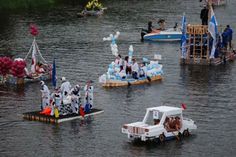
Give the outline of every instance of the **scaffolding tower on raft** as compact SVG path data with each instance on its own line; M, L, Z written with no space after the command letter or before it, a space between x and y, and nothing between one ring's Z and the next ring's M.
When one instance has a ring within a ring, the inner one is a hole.
M227 61L234 60L236 56L236 52L233 48L229 48L229 46L225 47L220 46L220 35L218 34L216 38L216 49L214 57L210 57L213 43L213 38L212 38L210 33L208 30L208 25L194 25L188 24L186 27L186 35L185 56L182 55L180 59L180 64L189 64L210 65L217 65L226 63ZM219 32L222 32L222 27L221 29L218 25ZM211 12L210 8L211 10L212 8L210 4L209 4L210 7L209 12ZM184 47L181 47L181 52L183 48Z

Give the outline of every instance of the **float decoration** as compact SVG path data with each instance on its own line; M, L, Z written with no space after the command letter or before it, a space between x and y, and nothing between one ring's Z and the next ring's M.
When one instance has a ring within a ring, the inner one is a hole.
M109 37L105 37L104 36L103 41L112 41L110 45L111 46L111 50L113 55L118 56L118 47L116 43L116 41L120 34L120 32L116 32L116 34L115 35L111 34L110 35Z
M4 77L6 77L7 74L9 74L11 67L13 62L11 58L7 57L0 57L0 74Z
M15 59L12 65L11 70L11 74L15 77L20 78L24 78L25 74L26 62L22 59Z
M90 11L91 10L101 10L103 8L102 4L97 1L99 0L91 0L93 1L89 1L86 6L86 10Z
M39 34L38 27L37 29L36 25L32 24L30 26L30 31L31 35L36 36Z

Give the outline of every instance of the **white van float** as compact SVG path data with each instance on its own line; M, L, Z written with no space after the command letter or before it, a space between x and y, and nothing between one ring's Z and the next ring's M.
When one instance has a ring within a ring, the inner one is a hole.
M175 138L179 139L182 136L189 136L190 132L193 130L197 129L197 127L194 121L190 119L184 118L183 117L182 112L182 108L166 106L158 106L160 107L156 107L148 108L146 109L146 113L144 119L140 122L136 122L128 124L124 124L122 128L122 133L127 134L129 139L133 140L134 139L140 139L141 141L145 141L150 140L159 139L160 143L170 139Z

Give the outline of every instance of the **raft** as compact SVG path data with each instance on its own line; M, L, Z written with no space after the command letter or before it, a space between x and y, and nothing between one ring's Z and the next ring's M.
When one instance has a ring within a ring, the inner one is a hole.
M162 77L162 75L158 75L154 76L149 78L151 79L143 78L136 80L132 78L133 79L117 80L110 80L112 79L107 80L104 82L102 84L103 87L119 87L124 86L139 85L149 83L155 81L164 79Z
M180 64L185 65L183 64L196 65L194 64L199 65L211 65L215 66L223 64L225 64L230 61L234 61L236 57L236 53L234 51L230 52L232 51L227 51L225 57L222 56L220 57L210 59L194 58L189 58L185 59L181 58L180 60Z
M56 124L63 122L70 121L76 119L82 119L84 118L80 115L74 114L64 115L60 115L59 118L55 118L55 116L49 116L40 114L41 111L32 111L34 112L29 112L23 113L23 118L27 120L33 121L37 121L42 122ZM92 108L90 112L89 113L85 113L84 117L86 117L96 115L104 112L104 111L100 109Z

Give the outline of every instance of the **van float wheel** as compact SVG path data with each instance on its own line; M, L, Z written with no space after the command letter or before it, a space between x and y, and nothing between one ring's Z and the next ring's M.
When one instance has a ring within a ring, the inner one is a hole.
M183 135L184 137L188 137L190 134L187 128L185 131L184 129Z
M178 134L178 140L182 140L182 135L180 131Z
M160 142L163 143L165 141L165 137L164 134L161 134L159 137Z

